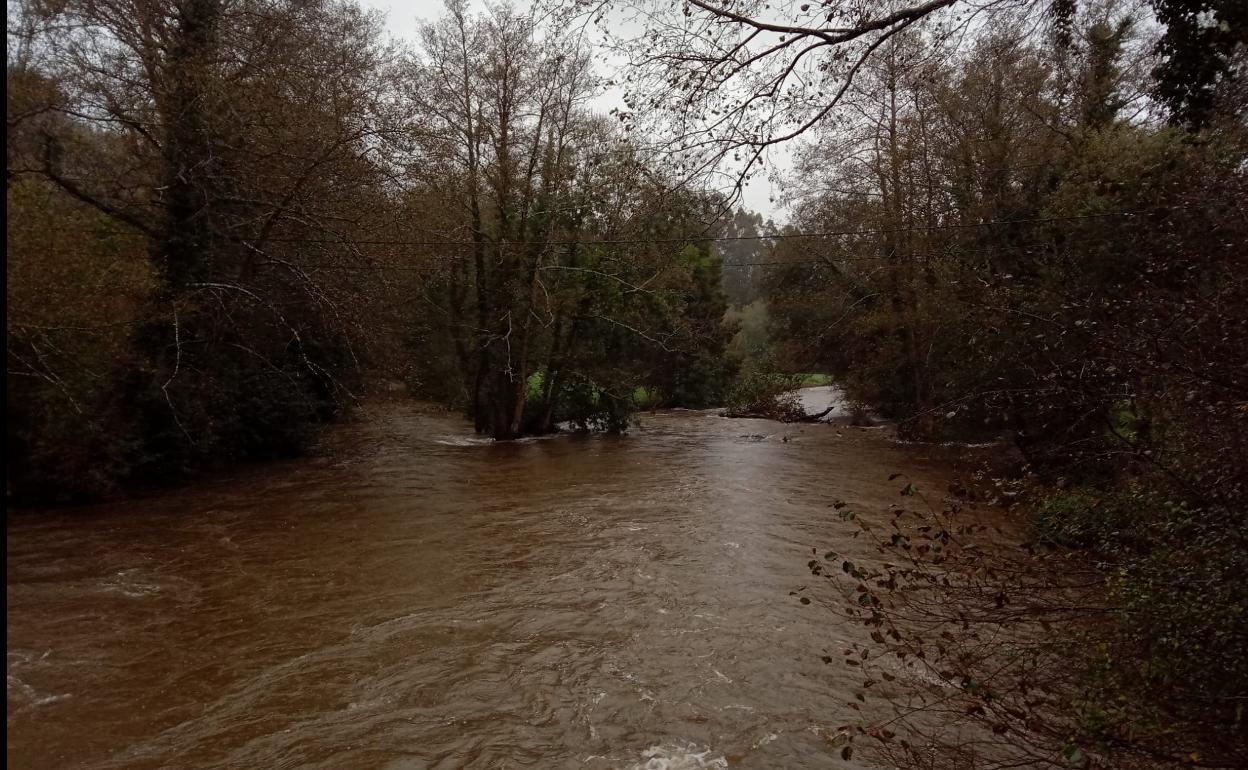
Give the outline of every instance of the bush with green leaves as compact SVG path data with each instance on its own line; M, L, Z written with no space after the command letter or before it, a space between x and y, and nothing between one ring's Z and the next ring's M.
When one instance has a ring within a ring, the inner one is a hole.
M784 420L798 419L806 415L797 391L801 384L802 375L786 375L756 371L745 372L736 380L728 393L726 415L731 416L753 416Z

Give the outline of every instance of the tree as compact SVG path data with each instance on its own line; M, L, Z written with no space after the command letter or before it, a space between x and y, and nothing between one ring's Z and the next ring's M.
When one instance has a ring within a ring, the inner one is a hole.
M1242 78L1245 70L1244 58L1248 43L1248 9L1234 0L1153 0L1152 6L1158 20L1165 28L1156 49L1162 59L1153 70L1159 98L1166 105L1173 123L1195 129L1205 128L1213 116L1219 91L1225 91L1228 84Z
M966 500L951 500L946 511L909 528L898 515L880 565L847 565L856 586L849 611L878 634L861 659L921 660L948 688L922 705L860 730L902 766L959 767L989 755L997 764L1169 767L1185 760L1232 767L1245 756L1238 703L1248 685L1237 651L1248 637L1242 580L1245 474L1237 459L1248 450L1241 405L1247 397L1243 346L1248 300L1243 244L1244 132L1229 102L1220 102L1199 134L1142 118L1139 82L1153 65L1135 19L1095 13L1075 16L1065 50L1011 25L989 26L960 54L899 34L862 73L863 105L846 101L851 120L812 141L801 160L797 228L813 235L782 240L764 284L775 333L815 344L782 346L791 361L807 354L830 364L852 396L897 417L917 437L978 441L1009 431L993 453L1018 454L1034 474L1025 488L1000 478L1003 463L987 464L997 483L979 491L1007 505L1026 489L1033 542L1014 564L958 550L974 529L952 523ZM1092 573L1069 583L1037 566L1050 546L1063 564L1085 561ZM1055 639L1034 654L1020 654L1037 630ZM947 563L967 558L951 577ZM941 563L939 578L923 564Z
M438 300L444 327L452 336L467 408L478 430L502 439L553 429L564 395L591 412L602 406L606 417L580 420L623 427L635 386L644 380L678 400L708 397L704 386L678 380L676 355L687 364L723 347L718 267L692 233L706 227L699 195L673 195L662 175L649 170L619 130L587 111L586 102L598 87L586 51L575 39L505 5L473 18L461 4L449 3L445 17L422 30L422 54L410 64L411 97L417 108L410 130L415 150L409 168L412 186L453 207L450 231L464 234L443 275Z
M265 4L188 0L151 3L126 0L84 0L25 8L34 41L10 67L10 82L49 83L16 117L10 101L9 182L48 184L144 240L154 282L143 308L129 328L128 357L113 362L116 392L92 414L92 430L120 432L104 449L119 474L143 477L183 472L224 459L293 451L310 437L309 426L334 412L354 376L353 308L345 299L363 287L357 282L326 278L325 262L350 263L357 255L350 240L369 226L385 170L371 155L385 141L391 107L383 79L388 53L376 42L376 23L354 7L319 0Z
M762 215L739 208L733 211L718 230L718 237L725 239L717 242L715 246L723 261L723 289L731 304L738 307L748 305L755 297L755 279L761 272L761 266L768 244L765 236L776 228L770 223L764 223Z
M413 128L423 156L450 165L456 190L449 191L467 211L473 272L457 269L452 278L450 313L455 320L456 346L464 372L471 372L471 409L478 430L506 439L520 435L534 345L534 319L542 267L552 251L548 241L574 223L560 213L560 204L567 203L574 178L572 138L586 119L581 109L593 86L586 53L556 39L542 40L533 20L505 6L482 18L470 19L462 3L450 2L447 16L422 30L424 56L412 65L413 96L422 118ZM470 311L466 303L471 283L476 306Z
M651 135L661 137L660 146L674 157L674 167L683 179L703 181L727 173L730 200L735 200L769 149L837 119L837 108L854 97L856 79L893 36L925 24L937 40L959 37L975 15L1014 5L993 1L971 13L956 8L957 0L931 0L922 3L872 2L864 6L811 3L771 3L760 0L726 3L692 0L681 5L641 2L630 6L644 23L640 35L608 35L616 50L628 60L622 119ZM594 7L593 20L603 25L610 12Z

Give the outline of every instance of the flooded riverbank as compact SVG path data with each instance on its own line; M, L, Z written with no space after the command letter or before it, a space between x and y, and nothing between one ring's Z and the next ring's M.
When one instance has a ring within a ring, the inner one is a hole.
M250 468L212 482L135 501L51 512L15 512L8 521L8 760L17 768L288 768L685 767L816 768L839 762L834 728L858 716L848 706L855 678L820 658L866 633L789 594L812 580L806 562L813 546L869 560L870 543L852 539L830 504L849 500L862 517L883 516L898 494L888 474L903 471L921 487L943 491L950 478L939 448L896 446L888 428L782 424L685 411L642 414L629 436L565 435L505 444L478 441L459 418L402 402L371 406L366 420L337 427L320 457Z

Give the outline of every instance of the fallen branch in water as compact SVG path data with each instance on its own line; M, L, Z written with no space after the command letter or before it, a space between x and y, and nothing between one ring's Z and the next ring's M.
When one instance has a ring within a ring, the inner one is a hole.
M767 419L788 423L814 423L819 422L834 410L835 405L831 405L827 409L815 414L809 414L799 405L794 406L786 403L780 403L769 405L753 405L749 407L739 408L730 407L719 414L723 417Z

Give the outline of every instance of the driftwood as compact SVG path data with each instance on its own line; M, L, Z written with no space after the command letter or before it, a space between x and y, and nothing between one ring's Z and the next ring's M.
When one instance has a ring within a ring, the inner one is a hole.
M719 416L734 418L744 418L767 419L787 423L814 423L820 421L834 410L835 404L816 414L808 414L800 406L792 407L782 404L776 404L766 408L725 409Z

